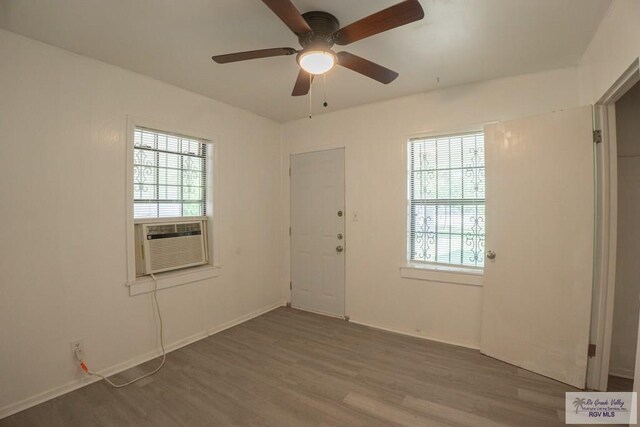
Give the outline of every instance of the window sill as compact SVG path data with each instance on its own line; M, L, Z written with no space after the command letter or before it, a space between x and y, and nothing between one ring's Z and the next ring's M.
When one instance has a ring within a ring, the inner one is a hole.
M483 287L483 270L460 267L454 267L433 265L413 264L408 264L400 267L400 274L403 278L436 282L475 286Z
M205 265L201 266L193 267L180 270L156 274L157 282L157 290L161 290L215 277L219 277L220 267L218 266ZM153 279L149 276L141 276L135 280L126 284L129 288L129 292L130 296L145 294L153 291Z

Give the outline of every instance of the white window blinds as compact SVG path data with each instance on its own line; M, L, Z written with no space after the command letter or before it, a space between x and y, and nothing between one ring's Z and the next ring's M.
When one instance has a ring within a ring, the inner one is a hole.
M206 164L208 144L201 140L144 128L135 127L134 135L134 218L149 218L206 216Z
M428 262L462 266L482 267L484 263L485 189L484 140L483 132L411 139L408 144L408 177L409 219L408 256L410 261Z

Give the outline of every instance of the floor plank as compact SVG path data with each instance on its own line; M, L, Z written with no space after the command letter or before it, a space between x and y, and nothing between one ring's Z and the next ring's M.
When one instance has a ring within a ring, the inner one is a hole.
M560 417L565 391L576 391L571 387L482 355L476 350L396 334L289 308L281 308L170 353L164 368L152 378L123 389L113 389L101 381L39 405L0 421L0 426L209 426L213 425L308 426L505 426L532 427L564 425ZM118 378L129 378L154 367L157 359L123 373Z
M609 375L608 384L608 391L613 392L629 392L633 391L633 380L616 376Z

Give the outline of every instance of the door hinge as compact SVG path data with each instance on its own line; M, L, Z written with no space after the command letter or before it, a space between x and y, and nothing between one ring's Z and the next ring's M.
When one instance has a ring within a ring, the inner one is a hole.
M593 133L593 142L597 144L602 142L602 131L600 130L594 130Z
M290 290L292 290L292 281L290 281Z
M292 232L292 230L290 226L289 228L289 236L291 236Z
M289 177L291 177L291 167L289 167Z
M588 357L595 357L596 355L596 345L594 344L589 344L588 349Z

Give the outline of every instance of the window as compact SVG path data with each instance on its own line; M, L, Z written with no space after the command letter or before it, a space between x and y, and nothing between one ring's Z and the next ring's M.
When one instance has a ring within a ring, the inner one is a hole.
M152 218L206 216L207 200L207 143L201 140L135 126L134 135L134 174L134 218Z
M433 263L469 267L484 267L485 201L484 137L482 132L410 139L408 143L408 257L411 262Z
M215 140L207 134L152 120L127 116L127 284L131 296L195 282L219 276L218 204L214 200L218 193ZM167 231L165 238L147 239L150 229L166 231L174 227L176 236ZM185 246L172 239L190 239L190 251L180 251ZM158 268L154 261L174 261L168 268ZM199 225L200 234L194 232L193 224ZM147 273L152 271L158 275L153 279ZM202 263L201 254L207 263Z

